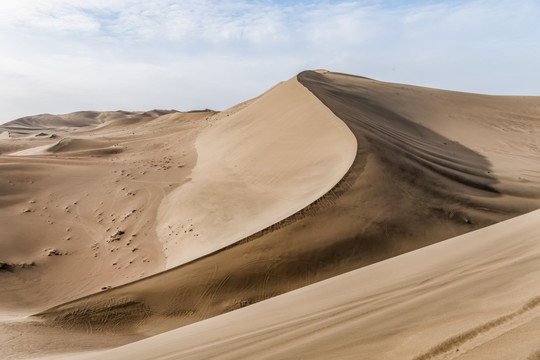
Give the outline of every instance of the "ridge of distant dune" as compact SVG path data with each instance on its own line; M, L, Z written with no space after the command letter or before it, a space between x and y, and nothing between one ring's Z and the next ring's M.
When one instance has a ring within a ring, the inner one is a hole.
M18 130L18 129L33 130L66 127L76 127L96 125L102 122L99 119L100 112L92 111L82 111L73 113L60 115L47 114L43 114L24 117L17 119L2 125L2 127Z
M74 129L79 128L93 126L98 126L116 120L130 118L151 118L177 112L173 110L169 111L165 110L154 110L146 112L110 111L101 112L95 111L81 111L65 114L58 115L46 114L35 115L23 117L9 122L0 126L0 129L8 130L19 136L34 132L35 133L45 130L51 129L68 128Z

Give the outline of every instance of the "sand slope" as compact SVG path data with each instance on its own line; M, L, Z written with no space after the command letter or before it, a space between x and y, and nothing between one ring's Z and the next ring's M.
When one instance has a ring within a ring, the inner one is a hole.
M94 359L252 359L296 359L300 358L319 359L470 359L525 359L540 349L540 341L537 336L540 329L540 293L537 285L540 280L540 210L336 277L230 313L90 357Z
M455 92L382 82L346 74L306 72L299 74L299 80L336 114L348 124L359 138L361 137L379 152L394 152L393 159L387 155L385 161L399 168L406 169L411 165L420 165L426 176L433 177L433 172L443 176L437 178L438 185L447 185L448 180L482 190L495 190L507 204L505 210L512 211L515 201L524 206L523 198L531 196L538 197L540 174L537 166L540 147L540 133L538 97L494 96ZM455 190L473 195L486 195L481 193L476 194L461 186ZM409 161L403 165L404 154Z
M340 180L350 167L356 154L356 140L348 128L293 78L276 86L240 109L236 108L221 114L222 119L198 137L196 143L198 161L191 175L191 181L175 190L165 198L159 210L158 234L164 245L168 268L197 258L236 242L297 212L326 193Z
M62 128L55 128L43 136L43 124L49 119L37 116L34 123L30 118L6 124L5 129L25 125L25 130L18 129L18 136L2 141L8 151L0 157L0 228L0 261L9 270L1 273L0 286L6 291L0 300L3 309L20 310L26 313L85 295L101 291L105 287L119 285L165 269L165 259L155 232L155 221L157 210L164 195L186 180L196 160L193 143L196 135L206 124L213 113L188 114L175 112L151 113L91 113L93 120L83 127L88 117L86 112L63 117ZM130 124L114 127L114 122L130 119ZM73 267L78 271L65 271Z

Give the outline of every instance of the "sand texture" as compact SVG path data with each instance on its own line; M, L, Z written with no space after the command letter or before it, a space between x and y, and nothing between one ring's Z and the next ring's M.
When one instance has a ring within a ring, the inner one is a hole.
M198 137L196 143L197 163L191 174L191 181L175 190L165 198L159 210L160 223L157 231L165 246L169 268L200 257L238 241L299 211L329 191L344 175L350 167L356 155L356 140L347 127L330 111L293 78L276 86L258 98L240 108L236 108L226 112L221 120ZM180 236L188 222L190 227L186 236Z
M221 112L209 111L89 112L25 117L0 126L0 283L0 337L2 358L198 359L203 358L309 358L430 359L537 358L540 348L536 318L540 315L537 287L540 265L540 143L540 98L470 94L389 83L321 70L303 72L251 100Z
M320 282L245 308L90 357L90 359L208 359L300 359L423 359L526 359L540 349L538 334L540 327L540 292L537 285L540 280L540 210L531 213Z

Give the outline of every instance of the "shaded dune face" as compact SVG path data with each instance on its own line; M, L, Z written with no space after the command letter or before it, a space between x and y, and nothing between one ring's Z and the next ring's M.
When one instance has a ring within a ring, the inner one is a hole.
M415 93L415 87L404 86L394 97L377 98L381 92L392 93L393 89L375 81L336 74L324 75L313 72L303 72L297 79L350 127L359 145L353 165L338 184L315 202L293 215L232 245L168 271L134 283L47 310L38 316L64 326L85 327L86 318L70 316L82 308L100 307L115 298L122 298L142 304L146 310L144 318L127 320L121 326L128 328L135 327L146 334L154 334L233 310L324 279L503 220L539 206L538 198L512 198L510 203L500 178L493 175L490 163L486 157L461 144L460 137L446 137L434 130L443 126L434 120L432 127L428 117L439 118L442 112L422 113L422 123L393 104L402 96ZM461 120L464 124L484 121L472 118L487 109L474 95L460 94L465 99L471 98L470 115ZM94 319L96 331L108 329L107 318ZM415 96L418 102L407 104L411 108L423 109L423 96ZM503 105L513 112L519 102L506 99ZM445 102L453 93L433 90ZM538 116L533 116L530 121L538 121ZM445 111L452 112L451 106ZM467 133L467 128L459 130Z
M349 169L354 160L357 146L355 138L345 124L293 78L277 85L239 109L230 109L220 114L221 118L215 125L203 131L196 141L197 163L191 176L191 181L174 191L162 201L158 214L160 221L157 231L164 246L168 267L173 267L207 254L236 242L297 212L322 196L338 182Z
M505 195L540 198L540 173L536 170L538 161L540 128L540 108L536 97L497 96L463 93L381 82L356 76L334 73L321 74L307 71L298 75L299 81L315 95L351 128L358 139L366 143L391 166L411 173L411 159L415 170L422 169L425 176L435 180L437 186L446 185L458 195L473 195L485 200L491 197L485 192L477 192L473 189L493 192L495 199ZM526 201L519 199L514 213L521 213ZM497 199L494 208L510 210ZM434 172L454 181L448 183L445 179L433 177ZM533 210L536 205L530 204L527 209ZM493 201L487 201L492 208Z
M379 156L389 170L398 171L405 176L405 180L429 191L442 192L456 192L458 196L466 195L489 196L498 196L499 192L492 186L498 180L489 175L490 165L486 158L453 140L449 139L379 103L377 98L370 97L368 89L330 81L321 74L314 72L304 72L298 75L299 81L303 84L348 125L360 142L369 144L370 150Z

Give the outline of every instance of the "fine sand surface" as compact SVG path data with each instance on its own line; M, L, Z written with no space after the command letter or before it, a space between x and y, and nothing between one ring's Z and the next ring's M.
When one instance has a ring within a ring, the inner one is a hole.
M299 211L329 191L344 175L350 167L356 155L356 140L345 124L334 115L293 78L276 86L248 104L227 111L223 119L201 134L196 141L197 163L191 174L191 181L175 190L165 198L158 212L159 222L157 232L164 244L168 268L197 258L236 242Z
M497 359L536 359L540 346L540 288L540 209L528 214L323 281L248 307L103 353L94 354L87 359L301 359Z
M259 97L222 112L83 112L57 116L43 115L20 119L0 127L0 226L7 230L0 234L0 288L4 289L0 304L0 358L73 357L155 336L96 356L108 358L179 358L235 357L252 358L347 357L425 359L448 354L481 358L501 346L493 334L505 344L522 341L520 358L526 358L540 348L533 339L536 302L532 303L537 266L525 254L535 256L539 213L523 214L540 208L540 101L538 97L505 97L461 93L389 83L324 71L308 71L276 86ZM495 329L479 337L470 335L484 323ZM514 291L521 284L530 284L525 292ZM527 271L532 275L525 281L520 276ZM422 250L392 258L425 246ZM490 296L481 300L482 289Z
M165 258L155 232L156 213L163 197L173 189L186 181L196 161L194 142L196 135L210 120L214 113L93 113L93 121L88 120L89 111L64 117L72 120L74 126L51 129L43 126L40 116L36 117L35 126L31 128L32 119L24 118L5 125L12 137L2 142L0 190L1 203L0 212L0 260L7 271L1 272L0 285L4 292L0 300L0 306L4 309L34 311L65 301L100 291L104 288L125 283L165 269ZM124 121L119 127L117 121Z

